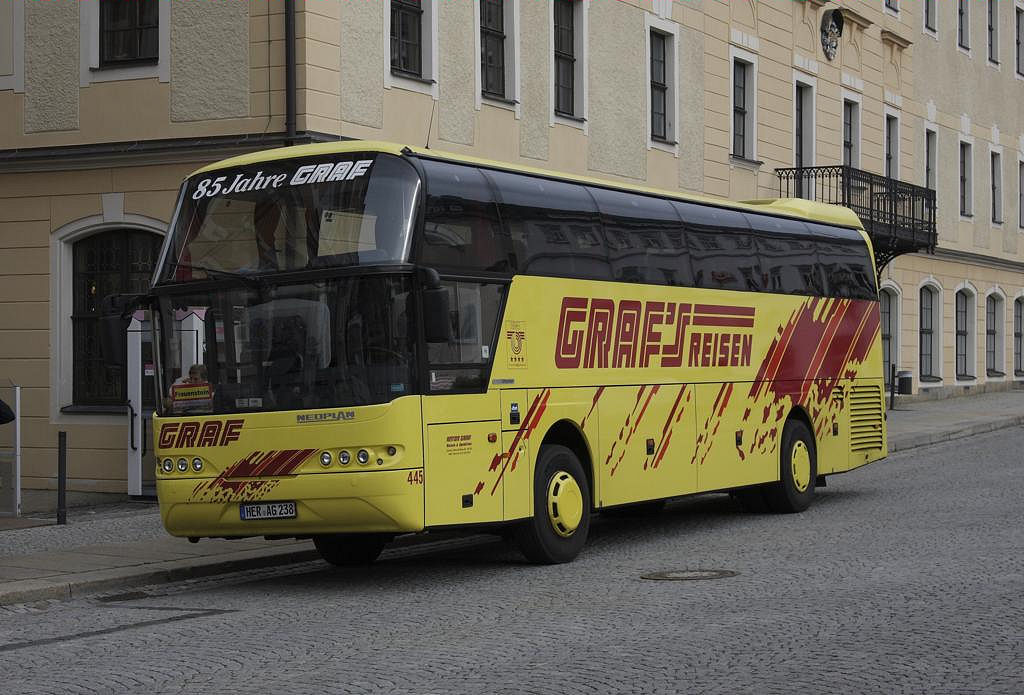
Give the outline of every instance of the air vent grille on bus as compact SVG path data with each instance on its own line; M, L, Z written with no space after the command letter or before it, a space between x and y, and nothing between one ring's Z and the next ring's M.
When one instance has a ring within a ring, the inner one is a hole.
M882 408L881 392L879 386L856 386L851 390L850 403L850 417L851 451L859 451L882 448L882 421L883 417Z

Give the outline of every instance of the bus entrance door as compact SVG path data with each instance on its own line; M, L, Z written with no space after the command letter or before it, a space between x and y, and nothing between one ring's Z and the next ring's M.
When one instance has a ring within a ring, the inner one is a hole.
M129 435L129 445L127 453L127 471L128 495L154 497L156 493L155 474L156 463L152 447L152 418L154 410L155 370L152 335L148 313L138 310L133 317L127 332L127 396Z

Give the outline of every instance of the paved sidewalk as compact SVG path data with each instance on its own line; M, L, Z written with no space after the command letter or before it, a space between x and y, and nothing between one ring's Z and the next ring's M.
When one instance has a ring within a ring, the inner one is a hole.
M76 597L128 586L139 586L311 560L317 556L310 541L204 540L197 544L168 536L163 529L157 508L151 503L119 504L114 513L92 510L70 513L68 526L48 526L0 531L0 605ZM1024 425L1024 390L907 404L887 412L890 451L902 451L1012 426ZM420 544L432 538L409 537L401 545Z

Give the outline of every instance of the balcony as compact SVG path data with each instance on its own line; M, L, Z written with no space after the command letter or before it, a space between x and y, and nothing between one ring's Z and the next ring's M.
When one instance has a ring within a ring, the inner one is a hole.
M885 265L899 255L917 252L933 252L937 242L936 219L936 194L933 190L847 166L830 166L776 169L780 197L798 197L848 207L858 215L873 242L877 270L879 274Z

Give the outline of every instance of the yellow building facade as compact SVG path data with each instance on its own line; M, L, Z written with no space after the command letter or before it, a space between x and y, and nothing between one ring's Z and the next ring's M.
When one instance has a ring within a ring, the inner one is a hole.
M151 483L141 467L144 407L124 407L132 383L146 397L147 350L143 337L133 379L107 369L97 351L95 320L98 297L144 284L184 175L206 164L238 153L288 144L350 138L394 141L561 171L735 199L776 197L787 180L776 169L803 170L800 194L812 198L834 164L885 179L935 191L936 252L897 256L880 273L888 304L888 363L913 372L915 390L933 395L1013 386L1020 377L1019 299L1024 297L1021 196L1024 160L1024 67L1019 52L1024 2L1008 0L953 2L778 0L315 0L188 3L142 0L128 14L101 0L11 0L0 4L0 375L22 386L23 485L53 487L57 431L68 431L71 489L141 495Z

